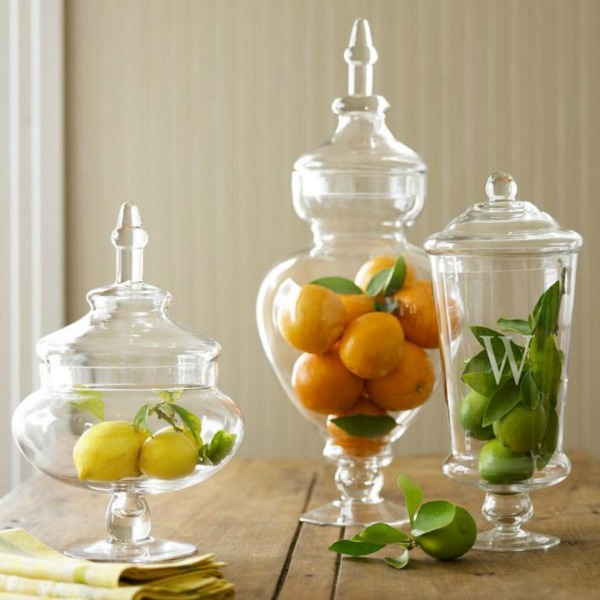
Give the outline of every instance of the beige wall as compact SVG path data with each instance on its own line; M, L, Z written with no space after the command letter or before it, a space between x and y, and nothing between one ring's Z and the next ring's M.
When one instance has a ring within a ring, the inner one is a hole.
M429 193L425 210L408 237L418 244L470 204L483 198L486 175L495 170L511 171L519 183L521 198L529 199L584 236L572 344L566 446L591 448L600 457L598 374L594 341L600 337L597 297L600 293L599 205L593 179L600 148L600 39L600 3L595 0L380 0L376 2L340 0L70 0L66 5L68 310L70 320L83 314L87 289L113 280L113 250L108 239L121 201L132 199L138 203L151 240L146 255L146 279L174 293L173 314L178 320L218 339L223 347L219 385L241 405L247 417L246 455L318 455L322 442L284 396L260 348L253 310L258 286L271 265L310 242L309 228L294 214L288 185L292 164L299 155L315 148L331 133L336 121L328 109L333 98L344 93L346 73L342 56L354 18L368 17L380 56L375 73L375 89L392 104L387 123L398 138L422 154L429 167ZM398 445L398 453L444 452L448 447L443 400L439 391Z

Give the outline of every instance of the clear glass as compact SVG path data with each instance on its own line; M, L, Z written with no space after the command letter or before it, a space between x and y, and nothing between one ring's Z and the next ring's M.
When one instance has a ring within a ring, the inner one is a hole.
M385 112L388 106L384 98L372 94L372 66L377 58L367 21L360 19L354 23L349 46L344 55L349 69L349 94L334 101L333 108L340 122L332 138L315 151L300 158L293 167L292 186L295 208L300 217L310 223L314 238L312 246L293 255L273 268L263 282L257 299L257 322L264 350L284 390L301 414L316 427L325 440L324 456L337 467L335 482L341 496L332 502L300 516L302 521L320 525L361 525L375 522L402 523L408 521L405 507L386 500L381 496L383 481L382 469L393 459L392 443L404 433L418 412L421 405L399 410L375 402L372 380L386 377L353 372L360 381L352 394L334 410L337 389L315 387L315 398L307 401L300 389L303 369L307 365L343 362L341 378L345 378L351 368L344 360L344 341L347 332L365 313L352 310L352 296L371 313L376 311L376 298L367 299L364 294L329 291L336 306L343 302L343 327L322 347L294 343L286 333L285 319L300 310L300 298L309 283L325 277L343 278L355 282L365 291L367 282L360 279L361 268L371 259L382 261L378 269L390 268L398 257L403 257L408 269L400 294L419 278L431 300L431 315L435 319L427 255L406 240L405 227L411 224L422 209L425 193L425 165L413 151L396 141L385 124ZM361 418L365 416L384 421L387 417L390 428L384 432L346 431L332 421L339 417ZM421 398L422 403L436 383L439 366L436 331L434 343L422 343L416 351L425 363L431 387ZM403 305L398 296L387 308L398 324ZM311 335L301 327L299 317L295 322L301 336L318 338L327 326L321 323ZM412 305L412 316L420 319L426 311ZM319 375L311 375L304 379L310 387Z
M70 485L111 494L106 519L108 538L67 549L67 554L91 560L146 563L183 557L197 552L193 544L152 538L151 519L145 496L184 488L199 483L222 469L238 450L243 434L243 418L235 403L216 388L216 368L220 347L214 340L198 336L176 325L168 316L169 293L142 282L142 252L147 240L136 206L124 204L112 239L117 251L117 279L113 286L92 291L87 297L92 310L79 321L38 341L37 352L40 359L41 387L17 406L12 423L15 441L26 458L43 473Z
M426 250L430 253L439 324L452 449L443 466L443 472L452 479L484 490L486 495L482 513L492 526L491 530L479 534L475 548L493 551L512 551L549 548L559 543L557 537L525 531L521 526L534 515L529 491L557 484L569 475L570 461L563 451L564 412L567 390L570 327L573 307L577 253L582 239L573 232L560 230L555 222L528 203L515 201L516 185L509 174L492 175L488 183L488 202L476 206L426 242ZM453 323L456 314L461 315L457 323Z

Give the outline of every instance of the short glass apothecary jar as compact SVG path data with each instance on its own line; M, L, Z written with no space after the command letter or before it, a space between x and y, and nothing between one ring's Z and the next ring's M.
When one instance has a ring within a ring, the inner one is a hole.
M575 286L576 263L582 240L577 233L560 228L554 220L530 203L516 199L517 185L508 173L495 173L488 180L486 187L487 201L476 204L427 241L424 248L430 254L440 331L452 450L443 467L444 474L459 482L478 487L486 492L483 513L494 528L479 535L475 548L498 551L544 549L559 543L557 537L525 531L520 526L534 514L528 491L559 483L569 475L570 463L562 448L570 332Z
M24 456L42 472L67 484L110 494L111 498L106 517L108 538L66 550L69 555L95 560L129 562L154 562L194 554L194 545L151 537L151 519L145 495L174 491L199 483L222 469L236 452L243 436L242 416L234 402L216 388L217 362L221 348L215 340L197 335L175 324L168 315L171 294L142 281L143 251L148 239L135 204L123 204L112 240L116 250L116 280L113 285L91 291L87 298L92 309L82 319L40 340L37 345L41 374L41 387L22 402L14 413L12 424L15 439Z
M325 440L324 456L338 468L334 479L340 495L339 499L301 515L301 521L323 525L351 525L377 522L400 523L407 520L406 508L382 499L383 470L393 459L392 443L404 433L435 386L438 361L438 332L427 255L406 240L406 230L420 214L425 199L426 166L417 154L394 138L385 124L387 101L372 92L373 64L378 60L366 19L355 21L344 57L348 65L348 94L333 101L333 111L338 117L338 127L327 142L295 163L292 178L293 199L296 212L312 229L314 243L275 266L262 283L257 304L257 321L264 350L285 392L303 416L314 424Z

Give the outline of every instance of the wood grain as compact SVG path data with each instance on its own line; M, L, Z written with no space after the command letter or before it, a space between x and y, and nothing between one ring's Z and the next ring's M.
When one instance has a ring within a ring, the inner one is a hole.
M532 493L536 513L530 523L530 529L560 536L562 543L549 551L516 553L471 552L456 562L444 563L433 560L417 549L412 553L409 568L399 572L378 561L340 558L326 549L339 536L351 537L353 530L300 524L298 518L302 511L334 499L333 467L306 460L234 459L226 469L200 485L175 493L148 497L156 535L194 542L202 552L208 551L227 563L226 576L236 584L237 598L255 600L349 600L410 598L459 600L500 597L504 600L540 598L564 599L597 597L600 579L600 463L586 453L572 453L573 472L562 484ZM105 535L103 518L108 496L73 488L40 475L30 479L0 501L0 527L23 527L57 549ZM441 472L442 456L400 458L386 470L385 496L398 502L401 498L393 480L402 472L419 482L427 499L448 499L469 508L481 527L486 527L480 514L483 493L449 481Z

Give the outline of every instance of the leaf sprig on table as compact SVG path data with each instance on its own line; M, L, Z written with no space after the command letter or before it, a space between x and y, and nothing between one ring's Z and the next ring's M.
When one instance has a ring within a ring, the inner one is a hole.
M397 477L397 483L404 496L410 524L410 534L384 523L376 523L369 526L352 538L338 540L329 547L330 551L354 557L362 557L373 554L389 546L396 547L399 554L382 558L384 562L393 568L402 569L409 563L409 552L418 546L426 553L439 560L453 560L465 554L474 544L477 533L476 523L470 513L463 508L444 500L430 501L423 503L424 493L418 485L404 474Z

